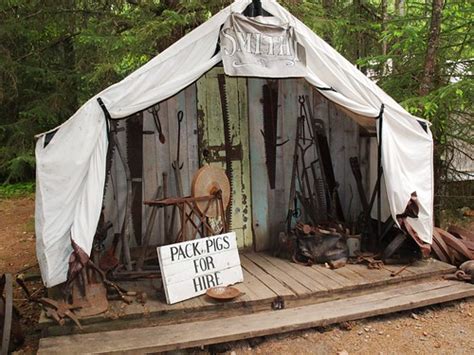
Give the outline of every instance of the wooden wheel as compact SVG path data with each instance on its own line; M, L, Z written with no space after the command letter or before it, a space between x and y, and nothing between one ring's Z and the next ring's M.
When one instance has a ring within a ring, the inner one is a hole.
M214 166L209 165L205 165L197 171L193 178L191 188L192 198L214 195L220 192L224 210L224 212L228 205L229 205L231 194L230 182L224 170ZM200 212L209 217L219 217L220 205L219 199L214 199L210 201L197 201L196 205Z

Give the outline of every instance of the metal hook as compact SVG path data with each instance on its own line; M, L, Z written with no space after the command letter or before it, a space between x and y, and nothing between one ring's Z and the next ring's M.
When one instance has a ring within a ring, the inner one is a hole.
M184 166L184 162L180 163L180 152L181 124L184 118L184 114L182 110L177 111L178 129L178 135L177 150L177 154L176 159L172 164L173 169L177 169L181 170Z

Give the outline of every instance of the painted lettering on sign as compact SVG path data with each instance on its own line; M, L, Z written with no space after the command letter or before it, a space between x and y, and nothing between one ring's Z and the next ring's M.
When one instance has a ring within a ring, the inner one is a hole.
M306 77L306 59L304 47L298 43L294 28L287 25L281 25L261 23L256 20L234 13L226 21L220 33L220 43L222 50L222 59L226 75L241 76L270 77Z
M222 49L224 54L228 56L234 56L238 52L243 52L255 55L263 55L279 57L290 57L291 61L294 62L299 61L297 48L298 43L292 39L289 35L275 36L270 36L259 33L229 32L223 32L221 35L229 41L224 41L225 45Z
M228 285L243 281L243 278L237 246L235 232L225 234L171 245L158 247L158 254L165 292L168 303L174 303L205 293L207 289L218 286Z

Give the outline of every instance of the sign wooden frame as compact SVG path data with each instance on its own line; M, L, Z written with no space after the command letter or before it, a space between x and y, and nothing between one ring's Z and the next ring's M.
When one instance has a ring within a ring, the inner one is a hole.
M224 234L158 247L157 251L167 303L172 304L204 294L210 288L218 286L227 286L243 281L243 277L237 245L235 231Z

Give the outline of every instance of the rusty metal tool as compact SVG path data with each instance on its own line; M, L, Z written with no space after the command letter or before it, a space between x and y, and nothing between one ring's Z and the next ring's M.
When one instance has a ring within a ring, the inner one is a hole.
M120 233L115 233L114 236L111 247L102 255L99 261L99 266L102 270L107 271L108 271L114 268L119 264L119 260L115 255L116 250L118 243L120 239Z
M230 183L231 189L231 195L232 193L234 180L233 175L233 138L231 126L230 121L229 104L229 97L227 93L225 74L218 74L218 83L220 98L221 105L224 130L225 152L225 170ZM229 205L226 211L226 220L231 227L232 223L232 213L233 207L232 194Z
M71 311L79 308L79 307L68 304L63 301L56 301L52 299L42 297L35 301L42 305L45 309L47 315L54 319L61 325L65 324L64 318L68 317L81 329L83 329L76 315Z
M136 264L136 270L142 270L143 265L145 260L146 254L150 241L153 230L154 224L158 210L152 207L149 217L147 221L145 233L143 241L141 248L139 257ZM163 187L159 186L155 194L154 199L158 199L163 196Z
M172 166L174 173L177 195L182 198L184 195L182 179L180 170L183 168L184 163L180 162L180 152L181 122L183 121L184 115L181 110L177 112L178 128L178 132L177 149L176 160L172 164ZM177 213L176 208L173 208L172 222L170 225L170 231L172 230L174 221L174 215ZM182 228L186 228L183 225Z
M177 150L176 159L172 164L173 169L177 169L182 170L183 166L184 163L180 162L180 149L181 143L180 145L181 139L181 124L183 120L184 116L183 110L179 110L177 114L178 128Z
M450 233L443 230L439 228L435 227L436 233L437 231L444 241L449 248L454 250L461 255L464 260L459 260L462 262L466 260L473 260L474 258L474 253L472 253L469 249L462 241L462 240L457 238Z
M341 202L337 189L339 185L335 178L331 155L323 121L314 117L312 109L309 103L310 99L303 102L304 111L308 113L309 123L309 128L312 133L312 138L315 143L318 158L320 161L319 165L321 170L321 175L327 190L328 195L331 202L330 209L333 218L341 221L345 220Z
M356 157L352 157L349 159L351 168L354 177L358 191L359 196L365 216L365 218L370 218L369 203L367 199L366 193L365 193L362 181L362 175L358 158Z
M149 109L148 112L152 114L154 120L155 126L157 130L159 136L159 140L161 144L164 144L166 141L165 137L162 131L161 121L160 120L159 115L160 105L158 104Z
M297 121L296 136L294 149L293 156L293 162L291 179L290 188L290 193L288 206L287 223L287 233L290 233L291 229L292 219L298 215L294 213L298 211L296 195L296 183L298 172L298 146L297 141L300 134L302 117L298 117Z
M390 275L391 277L395 277L397 276L407 269L411 264L412 263L410 263L406 265L401 268L397 271L396 272L392 272Z
M273 80L268 80L266 85L263 85L263 98L262 102L263 106L263 129L261 132L264 139L266 160L267 171L269 179L269 184L271 189L275 189L276 171L276 149L281 146L287 143L289 140L279 143L278 142L278 82Z
M125 264L128 270L132 270L132 263L131 259L129 242L131 235L133 231L132 224L132 209L133 193L132 178L131 173L126 157L125 152L123 148L116 139L115 134L111 134L111 137L114 137L115 144L114 145L117 151L119 157L123 165L127 183L126 196L126 209L124 221L121 230L121 243L123 255L125 260ZM116 120L112 120L113 132L117 132L117 124Z

